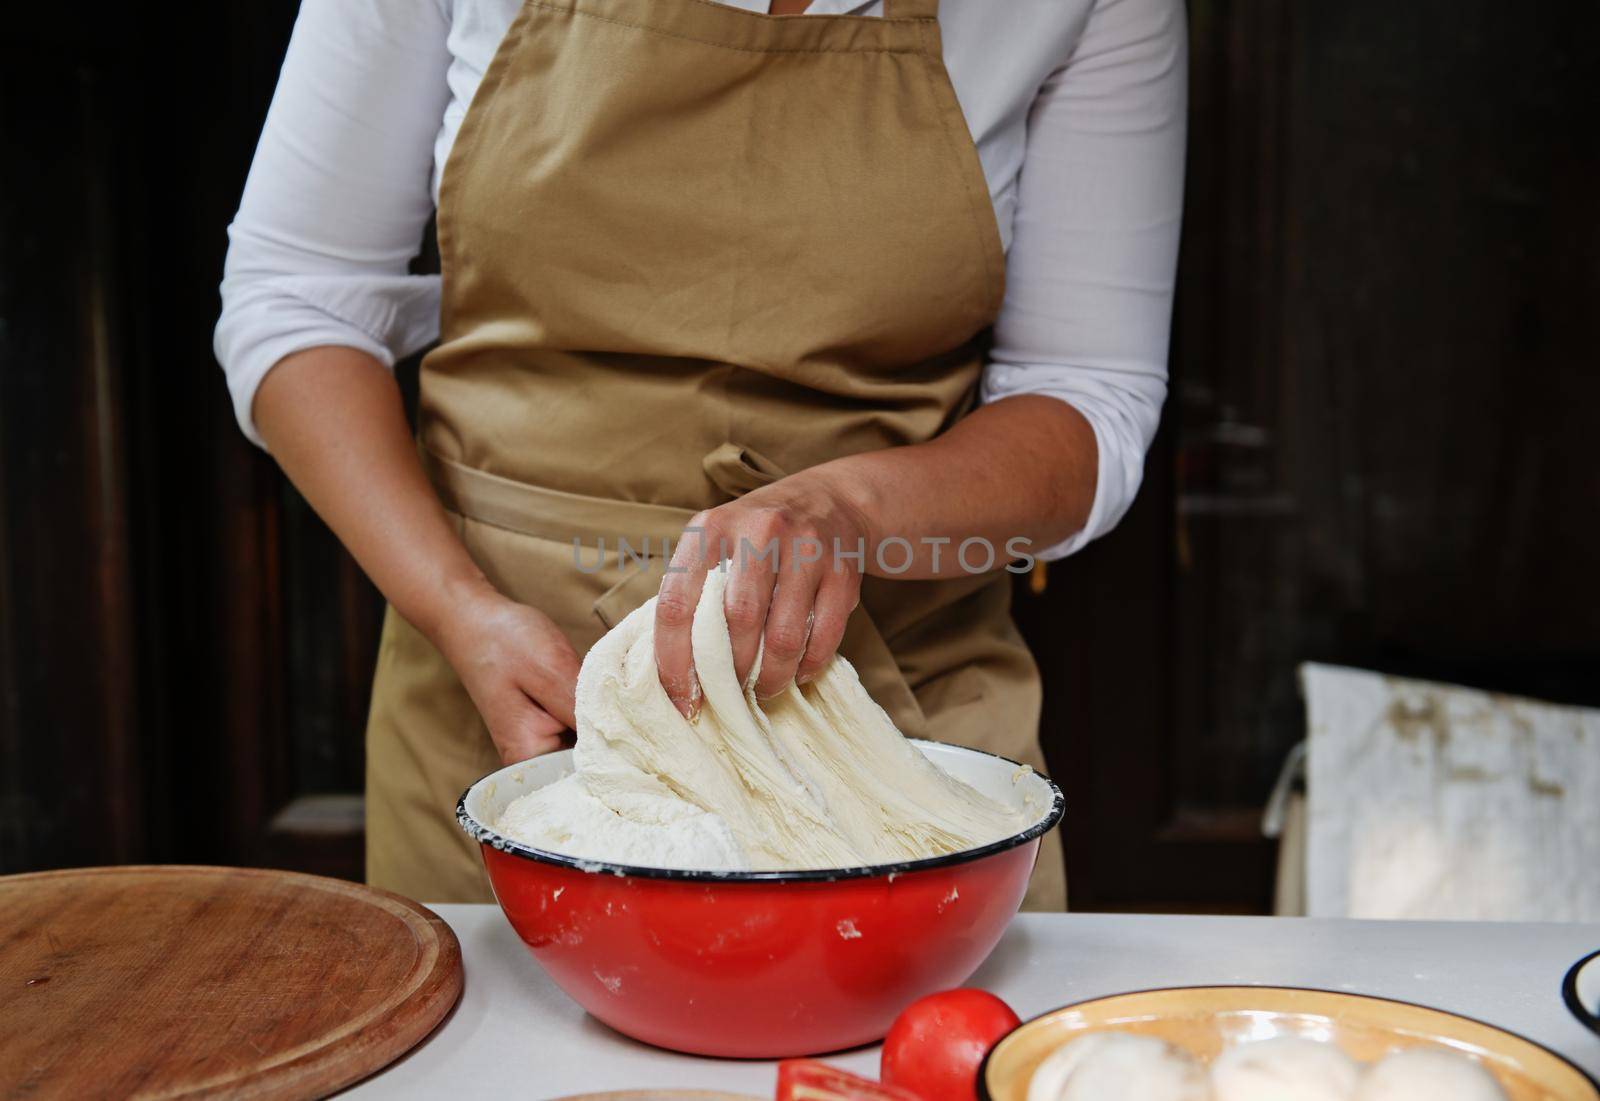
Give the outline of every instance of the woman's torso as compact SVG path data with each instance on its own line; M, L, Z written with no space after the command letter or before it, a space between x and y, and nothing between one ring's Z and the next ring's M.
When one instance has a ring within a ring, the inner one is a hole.
M573 494L697 510L720 504L731 490L715 465L728 449L755 456L770 473L790 473L843 455L926 441L972 406L982 362L981 339L1001 305L1005 263L985 174L966 133L932 21L811 18L780 22L704 0L663 8L644 0L608 4L530 4L512 26L456 139L440 188L439 243L445 270L441 341L423 363L421 431L424 447L444 460L485 474Z
M438 238L443 272L441 341L422 362L419 430L430 470L491 580L518 601L567 611L579 644L652 593L659 574L612 564L619 577L574 575L575 543L611 544L672 509L675 535L692 514L781 475L852 453L929 440L973 404L988 330L1003 300L1005 260L983 170L947 71L929 0L896 19L769 19L705 0L529 0L510 27L460 128L439 188ZM937 580L868 582L842 647L873 696L908 734L971 740L975 708L1008 732L1002 751L1033 756L1038 693L1033 666L1007 614L1008 578L995 573ZM814 548L863 555L867 548Z
M1094 0L942 0L939 11L944 60L983 167L1003 244L1009 248L1018 179L1024 159L1028 113L1040 85L1067 60L1084 27ZM434 145L433 190L436 202L441 174L473 96L522 0L439 0L450 16L448 85L451 93ZM813 0L804 17L841 14L878 16L883 0ZM765 12L768 0L697 0Z

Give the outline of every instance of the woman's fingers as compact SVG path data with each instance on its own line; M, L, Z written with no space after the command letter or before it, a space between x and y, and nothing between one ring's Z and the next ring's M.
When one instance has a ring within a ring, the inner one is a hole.
M526 650L520 655L521 664L510 682L504 685L503 706L490 730L503 761L508 764L561 748L563 732L575 728L574 697L580 659L564 634L542 614L518 607L523 635L518 641Z
M833 563L823 572L814 602L812 624L805 650L795 670L797 683L804 684L815 678L836 652L844 635L849 617L859 602L861 576L858 570Z
M709 567L717 562L716 536L707 528L705 512L693 518L678 544L659 590L655 612L655 656L662 685L675 707L685 718L694 719L701 701L700 685L694 671L691 642L693 617Z
M574 692L581 661L565 634L545 614L497 595L459 606L447 628L441 631L439 645L478 710L503 761L510 763L560 748L562 732L574 726Z
M774 511L761 510L742 518L739 535L728 550L730 569L724 596L724 612L730 636L735 672L740 684L744 683L762 646L763 636L773 605L775 583L792 568L791 555L785 543L781 519Z
M564 729L575 729L575 687L581 661L564 636L532 660L540 662L524 686L523 691L541 710Z
M511 764L550 752L561 747L562 733L569 728L568 724L550 714L528 696L520 692L512 691L504 712L498 716L491 733L503 764Z
M836 650L859 589L859 570L845 566L839 549L862 545L866 530L860 514L830 477L804 470L750 492L740 498L694 516L679 543L658 596L655 625L656 660L663 687L679 711L692 719L700 702L692 655L692 621L708 569L726 558L730 561L730 578L723 597L735 671L744 681L761 653L761 668L753 687L760 696L775 696L799 674L815 675Z
M779 576L762 638L762 661L755 689L758 698L769 698L779 693L794 680L797 667L806 650L813 627L813 609L822 572L811 565L801 566L789 564Z
M567 637L549 618L531 608L514 604L509 606L517 619L509 643L516 664L511 671L513 695L532 701L542 715L559 724L558 729L575 729L575 691L581 660Z

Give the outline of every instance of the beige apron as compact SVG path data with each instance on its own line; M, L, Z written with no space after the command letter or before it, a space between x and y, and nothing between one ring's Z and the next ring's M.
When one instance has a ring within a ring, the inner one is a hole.
M694 514L782 476L839 456L928 440L972 407L988 329L1003 297L1004 255L981 166L942 60L935 0L887 0L885 17L756 14L707 0L525 0L482 80L441 178L438 231L443 274L442 340L422 364L420 434L424 463L472 554L501 592L550 614L580 652L657 590L664 547ZM994 572L933 582L868 578L841 648L906 735L971 745L1040 766L1038 673L1009 616L1010 575ZM391 609L384 626L368 732L367 859L370 882L426 901L479 901L491 898L475 846L453 822L459 792L500 762L467 694L441 656ZM1061 909L1065 892L1059 838L1049 836L1029 890L1028 906ZM649 569L618 553L618 537L652 552Z

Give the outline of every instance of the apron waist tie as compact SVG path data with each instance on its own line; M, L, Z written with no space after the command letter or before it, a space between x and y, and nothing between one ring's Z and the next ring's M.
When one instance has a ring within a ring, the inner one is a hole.
M482 471L440 456L425 447L419 449L423 469L447 509L474 520L534 537L569 543L576 540L586 545L613 544L622 537L636 544L678 539L696 511L680 507L591 496L538 486ZM781 469L754 449L726 442L704 455L702 466L707 478L732 499L783 477Z

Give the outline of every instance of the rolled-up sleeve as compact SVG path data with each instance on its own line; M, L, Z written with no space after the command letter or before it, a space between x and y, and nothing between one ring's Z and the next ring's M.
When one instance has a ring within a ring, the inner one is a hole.
M1040 89L1032 107L1007 267L1007 291L982 389L985 402L1021 394L1044 394L1071 403L1091 425L1098 450L1096 495L1085 528L1067 540L1037 554L1046 560L1066 556L1112 528L1126 512L1142 480L1145 456L1157 427L1167 388L1167 354L1182 202L1186 97L1186 33L1182 0L1098 0L1071 56Z
M437 336L439 293L438 277L407 274L433 206L433 148L449 98L449 0L304 0L230 234L213 349L224 370L238 421L248 438L261 445L251 414L253 398L263 378L284 356L316 346L339 345L364 350L388 366Z

